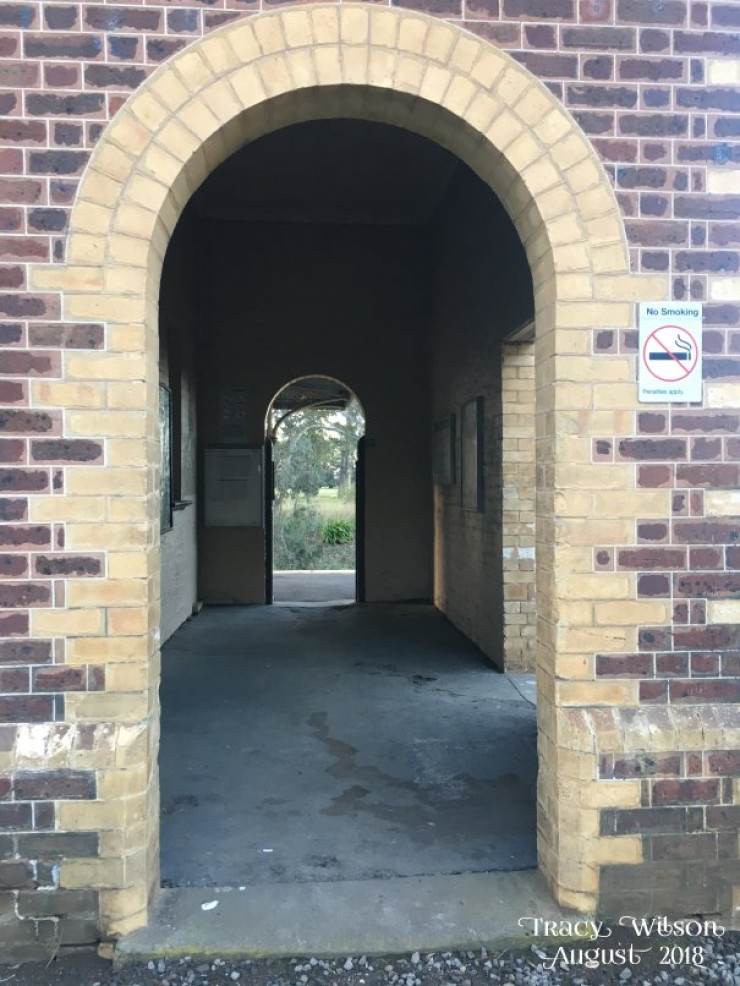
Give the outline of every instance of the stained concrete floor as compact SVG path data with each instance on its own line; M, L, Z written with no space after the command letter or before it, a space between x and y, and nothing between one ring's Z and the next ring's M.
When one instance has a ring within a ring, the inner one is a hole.
M430 606L416 605L208 608L178 631L164 647L161 698L162 885L195 887L374 879L522 869L535 867L536 727L532 680L498 674L488 667L479 651Z

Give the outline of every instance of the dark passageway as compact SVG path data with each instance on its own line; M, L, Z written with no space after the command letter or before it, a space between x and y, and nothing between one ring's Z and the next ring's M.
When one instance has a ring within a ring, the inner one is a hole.
M532 353L511 352L510 335L532 327L532 279L522 246L507 213L485 183L451 153L417 135L379 123L339 119L307 122L249 143L214 172L191 200L172 239L162 277L160 371L165 435L170 419L173 459L161 500L172 507L162 540L163 640L162 717L160 764L162 804L161 866L164 885L231 886L503 871L536 867L536 720L534 704L491 666L534 667L534 366ZM254 605L269 601L271 472L264 413L286 385L321 379L338 382L362 404L365 425L356 542L357 596L369 606L291 606L306 593L295 591L277 608ZM202 615L176 629L202 603Z
M536 728L532 679L492 673L478 650L429 605L318 608L210 608L182 628L163 649L162 702L162 878L164 886L202 886L378 878L536 867L535 834Z

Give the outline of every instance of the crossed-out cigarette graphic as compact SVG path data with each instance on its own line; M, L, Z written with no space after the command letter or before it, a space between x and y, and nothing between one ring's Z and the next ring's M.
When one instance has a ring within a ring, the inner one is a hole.
M674 349L679 351L651 351L648 355L648 361L665 361L673 359L680 361L690 361L692 357L692 347L691 342L686 340L677 332L674 345Z

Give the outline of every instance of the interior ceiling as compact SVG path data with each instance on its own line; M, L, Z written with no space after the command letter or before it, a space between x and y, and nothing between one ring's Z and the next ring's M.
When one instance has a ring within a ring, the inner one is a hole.
M431 219L459 163L454 155L427 139L391 125L347 119L331 119L294 125L266 136L242 148L219 167L197 192L193 203L200 216L251 222L343 223L423 225Z
M293 382L280 391L273 403L273 410L296 410L302 407L310 407L316 409L343 409L350 403L353 398L352 392L339 382L327 377L305 377Z

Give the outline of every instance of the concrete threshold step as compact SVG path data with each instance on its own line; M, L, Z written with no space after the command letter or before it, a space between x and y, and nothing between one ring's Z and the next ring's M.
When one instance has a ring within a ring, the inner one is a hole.
M517 923L521 917L534 916L549 920L566 919L569 915L554 903L541 875L536 870L316 883L269 884L237 888L182 888L161 890L149 925L123 937L116 946L117 964L158 957L253 958L302 956L322 958L352 955L397 955L409 952L525 946L531 939L531 921L523 928Z

